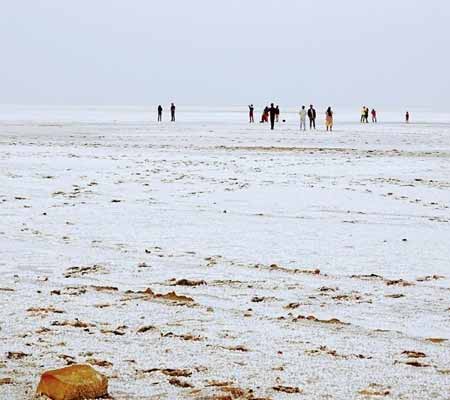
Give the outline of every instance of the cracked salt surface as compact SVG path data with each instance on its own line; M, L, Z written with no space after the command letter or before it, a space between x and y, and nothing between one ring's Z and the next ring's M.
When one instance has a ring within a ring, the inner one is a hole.
M200 109L180 114L176 125L152 123L145 109L42 109L34 112L32 121L25 110L3 110L0 119L0 247L2 251L0 287L0 399L32 399L42 371L87 361L110 378L110 394L113 399L247 399L258 398L363 399L367 398L448 399L450 395L450 193L450 126L442 122L447 116L428 113L416 117L431 122L407 125L390 122L364 126L338 119L332 137L322 131L298 133L294 114L274 132L259 124L247 126L244 115Z

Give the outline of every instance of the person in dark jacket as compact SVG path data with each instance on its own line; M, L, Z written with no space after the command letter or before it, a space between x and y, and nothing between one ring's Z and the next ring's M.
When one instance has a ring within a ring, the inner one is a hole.
M159 105L158 108L158 122L161 122L162 120L162 115L163 109L161 105Z
M175 122L175 115L176 107L174 103L171 103L170 112L171 110L171 121L174 122Z
M276 107L276 121L278 124L279 120L279 118L280 112L278 104Z
M271 103L271 107L269 109L270 120L271 126L271 130L274 130L274 127L277 114L277 108L273 105L275 104Z
M317 115L316 111L313 106L314 105L310 105L310 107L308 111L308 116L310 123L310 129L316 129L316 125L315 122Z
M254 123L254 107L252 103L250 106L249 104L249 121L250 123Z

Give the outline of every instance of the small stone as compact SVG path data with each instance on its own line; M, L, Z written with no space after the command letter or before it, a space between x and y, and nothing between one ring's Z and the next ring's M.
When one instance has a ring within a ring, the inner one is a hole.
M88 365L73 365L68 367L56 370L48 371L43 374L37 389L37 394L43 394L53 400L71 400L94 399L108 395L108 382L107 378Z

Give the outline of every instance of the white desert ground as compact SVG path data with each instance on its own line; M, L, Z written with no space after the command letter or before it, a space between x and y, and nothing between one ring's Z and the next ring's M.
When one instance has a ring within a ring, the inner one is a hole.
M353 114L336 109L334 134L324 133L322 106L318 131L299 133L296 112L281 115L288 120L271 132L266 124L248 125L246 109L179 109L176 125L166 121L158 125L154 108L54 108L0 107L0 400L32 400L42 372L75 363L89 363L108 377L111 399L437 399L450 400L450 115L411 110L412 124L402 124L404 112L379 112L380 124L359 125L359 107Z

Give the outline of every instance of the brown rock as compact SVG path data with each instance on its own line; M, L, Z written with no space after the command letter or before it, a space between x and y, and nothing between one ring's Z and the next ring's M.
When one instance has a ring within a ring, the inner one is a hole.
M43 394L54 400L71 400L94 399L107 395L108 391L108 382L107 378L88 365L75 365L68 367L57 370L48 371L43 374L37 389L37 394Z

